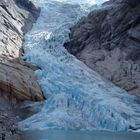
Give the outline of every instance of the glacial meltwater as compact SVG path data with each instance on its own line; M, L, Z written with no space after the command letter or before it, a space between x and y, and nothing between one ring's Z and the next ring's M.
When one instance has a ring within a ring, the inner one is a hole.
M40 111L36 114L19 123L19 128L22 130L44 130L48 131L53 130L63 130L67 131L71 130L80 133L84 131L93 130L100 130L123 131L132 131L132 129L138 129L140 126L140 105L135 96L131 96L126 92L100 76L100 75L90 69L84 64L78 60L73 56L67 52L63 45L67 41L69 40L69 36L70 28L83 16L87 15L91 9L96 7L92 5L97 4L98 6L95 8L102 8L100 4L107 0L101 0L96 2L95 0L32 0L36 6L40 7L41 11L40 15L37 21L34 25L31 31L28 32L25 36L25 41L23 45L24 49L23 59L28 62L37 65L40 69L35 72L39 84L42 89L43 93L46 98L43 106Z
M85 132L81 131L64 131L56 130L58 131L52 130L45 130L41 131L31 131L25 132L25 140L140 140L140 133L124 132L115 132L99 131L83 131Z

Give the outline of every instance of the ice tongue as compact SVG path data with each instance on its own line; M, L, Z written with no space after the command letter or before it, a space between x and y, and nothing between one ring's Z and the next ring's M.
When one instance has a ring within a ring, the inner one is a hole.
M86 0L88 1L78 0L80 1L72 0L31 0L34 2L41 8L40 16L30 32L25 35L24 49L25 53L23 58L27 61L36 65L42 69L35 72L39 81L38 82L41 87L45 97L47 98L42 109L39 113L34 115L19 123L19 127L23 130L42 129L76 129L80 130L95 129L104 129L116 131L128 131L130 126L135 126L134 121L136 118L132 117L136 115L135 111L139 108L137 103L135 103L135 97L129 95L123 90L115 86L111 83L104 79L99 75L95 72L91 70L85 65L67 52L63 46L64 42L69 41L69 28L77 22L79 18L85 15L89 12L90 7L96 1ZM101 3L105 1L100 1Z

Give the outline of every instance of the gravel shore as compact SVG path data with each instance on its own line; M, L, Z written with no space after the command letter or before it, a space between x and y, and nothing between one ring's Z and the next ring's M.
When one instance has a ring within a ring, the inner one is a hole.
M22 140L22 133L17 129L17 125L18 121L22 120L21 119L19 115L18 116L19 112L16 105L14 105L11 103L9 103L8 99L6 99L1 96L0 97L0 140Z

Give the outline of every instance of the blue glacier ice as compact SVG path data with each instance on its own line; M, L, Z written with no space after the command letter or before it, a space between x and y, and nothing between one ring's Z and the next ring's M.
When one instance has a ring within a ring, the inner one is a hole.
M47 100L44 101L44 105L40 112L34 115L19 123L19 128L23 130L46 129L53 129L76 130L91 130L96 129L101 130L124 131L129 131L131 127L135 127L140 120L139 117L140 109L139 105L136 101L136 97L130 95L125 91L117 87L110 82L103 78L98 74L90 69L84 64L71 55L67 51L63 46L64 42L69 41L69 28L77 22L80 18L88 13L93 5L94 3L99 5L107 0L94 1L96 0L32 0L37 6L41 8L41 12L39 17L37 21L34 25L31 31L25 35L24 50L23 59L30 63L37 65L40 69L35 72L39 84Z

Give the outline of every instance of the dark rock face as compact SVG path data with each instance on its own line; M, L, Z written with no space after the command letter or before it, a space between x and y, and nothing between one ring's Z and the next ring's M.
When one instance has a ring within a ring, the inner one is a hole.
M28 13L28 17L24 22L24 26L22 28L23 33L25 33L31 29L32 25L32 23L34 23L38 17L40 12L40 11L39 7L38 10L33 3L31 1L27 0L15 0L16 3L20 9L24 9L30 13L29 15Z
M34 75L34 70L37 69L36 67L28 64L20 59L20 56L22 52L22 48L23 36L28 30L30 30L33 24L36 20L39 14L39 10L30 2L27 0L1 0L0 3L0 91L4 96L8 96L12 101L19 100L32 100L34 101L43 100L43 98L41 90L38 84Z
M103 4L102 8L92 11L88 16L81 19L75 26L71 28L70 38L70 42L65 43L64 45L70 53L75 55L87 65L94 70L98 72L105 77L112 81L117 85L125 89L131 93L140 96L140 0L113 0L104 4Z

